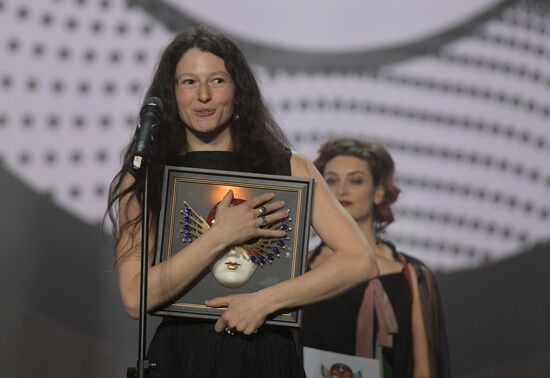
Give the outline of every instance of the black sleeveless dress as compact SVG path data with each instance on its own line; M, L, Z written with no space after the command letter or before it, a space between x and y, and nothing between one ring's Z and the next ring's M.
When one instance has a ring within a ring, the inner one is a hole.
M302 334L302 342L304 346L351 355L356 355L356 327L358 314L363 300L363 295L369 283L368 282L357 286L340 296L304 307ZM412 299L406 276L403 271L384 275L378 277L389 298L395 314L399 332L393 338L393 348L382 348L382 361L385 377L403 378L412 377L413 373L414 361L412 341ZM376 340L372 340L373 346Z
M205 378L231 378L235 377L252 378L306 378L293 337L289 328L263 325L258 333L248 336L236 333L233 337L223 332L218 334L214 329L214 321L200 319L180 318L173 317L164 319L157 329L149 347L148 360L159 365L150 371L150 378L177 378L182 377ZM244 171L242 163L234 152L190 152L170 164L190 167L234 171ZM277 172L264 172L290 176L290 150L287 150L282 158Z

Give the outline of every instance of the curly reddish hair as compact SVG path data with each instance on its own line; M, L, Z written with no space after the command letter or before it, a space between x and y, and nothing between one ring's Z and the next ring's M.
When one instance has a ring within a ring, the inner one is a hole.
M379 205L375 204L373 214L376 232L383 231L388 225L394 221L394 217L391 205L396 202L401 190L395 183L394 175L395 171L394 161L386 148L380 144L371 142L364 142L356 139L346 138L342 138L329 141L322 145L319 150L319 155L314 163L318 170L323 174L328 162L337 156L343 155L356 157L366 162L373 178L373 182L375 186L382 185L384 189L384 197L382 201Z

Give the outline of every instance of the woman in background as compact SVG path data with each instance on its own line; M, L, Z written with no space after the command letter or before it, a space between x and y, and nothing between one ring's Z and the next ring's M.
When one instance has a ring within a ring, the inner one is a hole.
M270 377L279 378L305 377L290 328L263 325L268 316L283 309L296 307L339 294L357 284L373 277L378 273L373 256L366 241L351 218L333 196L313 164L303 156L288 149L286 139L264 104L256 81L243 55L234 43L221 34L202 26L178 34L164 51L146 95L160 98L164 106L164 115L154 142L149 165L150 176L149 207L151 214L147 303L150 312L172 303L194 284L195 280L231 248L258 237L284 237L284 230L270 230L267 226L289 215L282 202L268 192L231 207L233 195L230 190L217 207L215 222L211 228L186 247L184 253L178 253L153 266L156 234L161 204L162 173L165 165L307 177L315 179L312 209L312 224L325 243L335 252L329 263L313 271L252 293L216 298L206 301L209 307L226 307L224 314L216 321L185 318L165 318L158 328L149 347L148 360L159 364L149 372L151 377ZM134 136L124 157L124 163L110 188L109 211L115 226L117 265L121 296L127 311L133 318L139 315L139 293L142 209L140 200L144 181L143 174L132 171L132 151L136 141Z
M324 177L331 191L353 218L371 245L374 245L375 255L380 272L378 277L349 291L342 296L307 306L304 312L303 345L340 353L381 359L385 377L446 377L450 375L445 329L438 298L437 286L433 275L428 268L416 259L398 252L393 244L382 239L380 234L394 219L391 206L397 199L400 191L394 182L394 162L387 150L381 145L352 139L338 139L324 144L320 149L315 164ZM330 247L323 243L309 255L309 268L313 271L324 266L333 253Z

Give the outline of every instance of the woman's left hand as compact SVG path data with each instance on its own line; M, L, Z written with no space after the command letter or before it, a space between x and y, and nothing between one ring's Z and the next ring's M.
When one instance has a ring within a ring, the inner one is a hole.
M248 294L241 294L219 297L205 301L206 305L213 308L226 307L228 308L215 324L215 329L218 333L226 330L235 331L246 335L250 335L256 332L263 324L266 318L269 313L265 311L267 306L263 306L259 293L252 293Z

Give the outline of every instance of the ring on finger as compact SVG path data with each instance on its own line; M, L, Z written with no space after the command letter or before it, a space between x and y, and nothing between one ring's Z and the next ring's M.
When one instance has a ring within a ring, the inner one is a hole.
M266 214L267 212L267 208L264 206L260 206L258 209L258 216L260 217Z
M231 336L234 336L235 334L235 330L233 329L234 328L226 327L224 331Z

